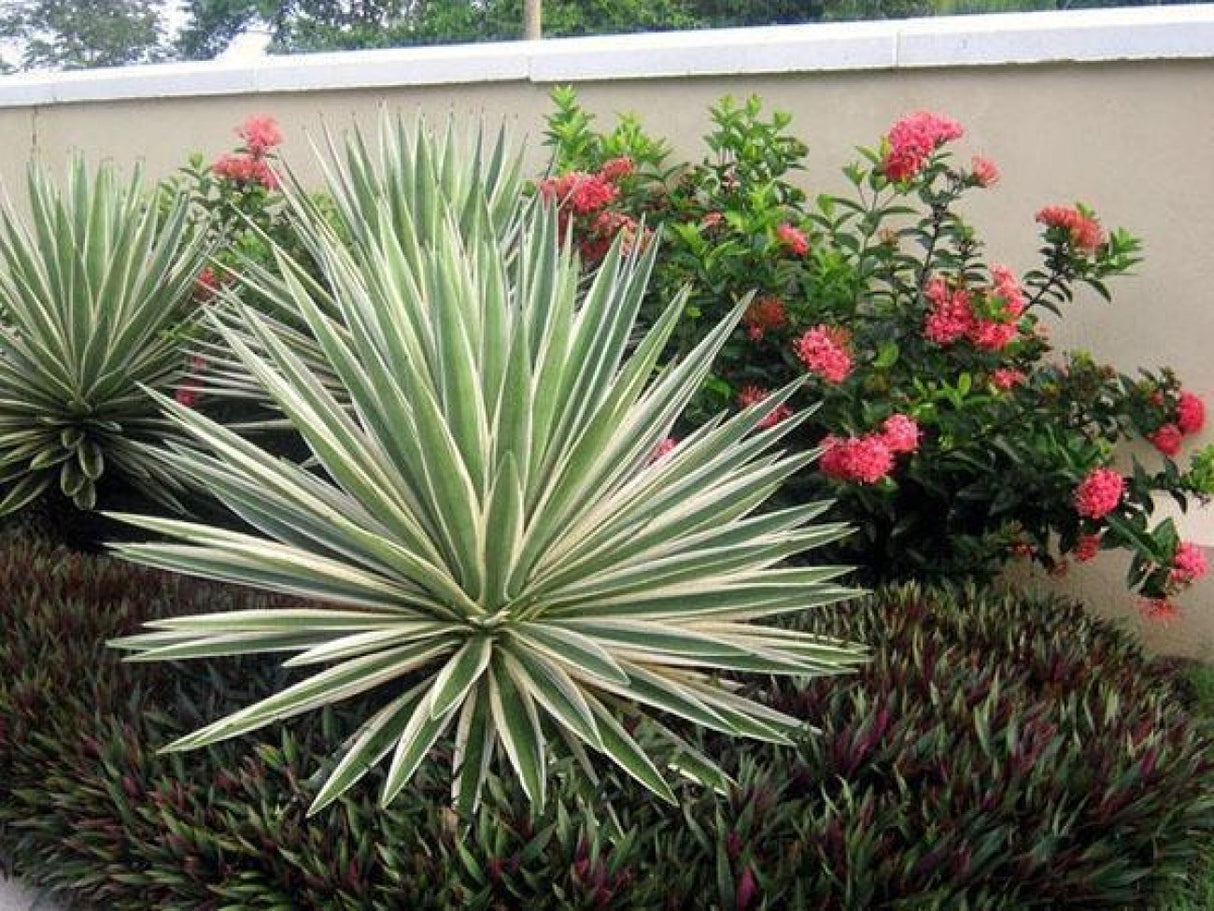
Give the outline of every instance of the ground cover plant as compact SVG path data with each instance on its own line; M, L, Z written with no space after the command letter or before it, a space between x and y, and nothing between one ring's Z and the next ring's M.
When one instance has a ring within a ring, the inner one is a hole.
M962 152L963 126L942 115L917 111L898 120L874 148L863 148L845 170L849 193L807 195L806 145L791 132L789 116L765 111L759 98L716 104L702 162L671 161L666 144L647 135L636 117L624 116L612 130L599 131L571 90L557 90L547 126L557 171L537 184L539 193L558 201L585 259L595 262L612 239L661 244L653 285L656 300L689 282L692 289L674 351L696 342L744 292L757 294L691 409L685 430L722 409L747 407L797 376L807 377L803 403L820 406L799 434L802 445L823 445L823 460L799 477L799 497L836 497L836 515L857 525L846 552L876 579L989 579L1012 558L1033 558L1057 574L1105 549L1127 548L1134 556L1128 580L1150 618L1174 616L1176 594L1206 570L1201 553L1167 521L1151 524L1155 497L1205 500L1212 491L1214 452L1206 448L1184 465L1181 446L1204 424L1204 405L1168 368L1125 374L1080 352L1054 352L1045 315L1066 316L1079 291L1110 299L1110 283L1140 260L1141 243L1124 229L1107 230L1083 204L1044 204L1036 216L1041 237L1040 262L1022 271L999 262L963 214L966 194L993 191L1000 174L991 159ZM1138 439L1154 444L1158 459L1129 459L1125 445ZM795 397L770 415L773 423L804 407Z
M874 658L851 678L762 681L747 692L782 710L810 715L822 731L785 746L687 733L737 781L722 796L687 782L673 785L680 806L665 805L626 775L608 769L593 786L565 762L556 765L545 810L536 816L519 784L491 772L481 808L465 833L451 814L446 767L454 741L445 735L396 802L382 809L370 787L350 791L319 816L306 814L333 759L330 744L362 723L362 705L343 705L188 754L160 752L163 743L289 679L272 658L141 664L124 663L103 641L133 633L147 620L211 610L248 610L265 605L261 594L10 540L0 552L0 621L10 633L0 640L0 857L28 881L105 909L342 908L761 909L1147 907L1209 842L1214 774L1209 726L1192 718L1192 693L1170 670L1149 663L1129 637L1061 601L902 589L804 614L814 633L868 641Z

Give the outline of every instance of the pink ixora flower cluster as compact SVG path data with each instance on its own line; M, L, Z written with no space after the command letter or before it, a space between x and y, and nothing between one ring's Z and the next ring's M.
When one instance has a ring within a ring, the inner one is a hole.
M1204 576L1207 572L1207 562L1201 549L1196 544L1189 542L1182 542L1178 546L1172 560L1172 564L1169 574L1169 582L1181 586L1188 586Z
M619 191L614 181L599 173L592 174L580 171L572 171L561 175L541 180L538 185L539 191L543 197L557 203L564 212L583 214L598 212L614 201L618 196Z
M842 437L832 434L824 438L820 466L826 476L836 481L866 484L874 484L887 477L894 467L896 456L914 452L918 448L921 434L917 422L904 414L894 414L887 418L879 431L854 437Z
M1080 563L1087 563L1096 557L1102 545L1103 536L1100 532L1080 535L1073 552L1074 559Z
M743 387L737 394L736 401L739 408L744 409L761 402L770 395L770 391L753 383ZM788 405L782 403L774 409L756 425L757 429L765 429L776 425L792 415L793 411Z
M932 153L947 142L961 138L965 132L960 124L946 117L925 111L907 114L895 123L885 138L883 145L884 154L879 167L881 172L891 181L903 181L913 178L923 169Z
M776 237L781 249L792 256L799 257L805 256L809 250L809 240L802 230L790 224L781 224L775 230Z
M1005 266L993 263L991 270L991 289L971 291L963 286L952 287L943 276L934 275L923 290L929 306L924 325L924 336L937 345L945 346L964 338L980 349L991 351L1002 350L1019 336L1019 320L1027 306L1027 300L1013 271Z
M1190 542L1182 542L1177 545L1168 570L1165 592L1162 596L1142 598L1139 603L1140 612L1146 619L1156 622L1167 622L1177 617L1181 611L1171 598L1206 575L1208 570L1206 557L1199 546Z
M211 166L212 171L218 178L242 185L259 185L269 190L276 190L281 182L268 161L271 151L283 142L283 136L274 118L267 115L252 115L236 128L236 133L244 142L239 152L222 154Z
M196 303L202 304L214 298L220 289L222 282L212 267L206 266L201 269L195 280L191 299Z
M1058 205L1044 207L1036 213L1035 220L1049 228L1064 229L1067 233L1068 240L1077 250L1089 254L1095 253L1105 242L1105 233L1098 220L1081 212L1078 208Z
M1125 478L1113 469L1103 467L1099 467L1090 471L1077 487L1073 496L1074 505L1080 516L1095 520L1102 519L1115 509L1120 503L1125 491Z
M840 383L850 374L853 364L850 348L850 333L844 328L819 325L808 329L794 344L794 352L807 369L833 384Z
M1179 395L1173 412L1148 438L1159 451L1169 457L1178 455L1185 437L1199 433L1203 429L1205 421L1205 407L1203 401L1193 393L1183 390Z
M1013 368L998 368L991 372L991 383L998 389L1002 391L1008 391L1027 382L1027 376L1024 371Z
M636 219L626 213L609 208L620 197L619 182L635 173L635 163L630 157L620 157L604 162L596 172L573 171L538 181L537 188L542 197L556 203L562 229L573 223L578 230L578 245L583 258L590 262L597 262L604 257L617 237L622 238L621 245L624 252L646 245L651 240L652 232L647 228L642 230Z
M1001 176L997 165L990 159L983 156L974 155L971 160L971 170L968 178L970 183L977 187L988 188L997 183Z
M788 316L783 301L774 295L765 295L755 298L747 308L743 316L742 322L748 338L754 341L762 340L767 333L784 327L788 322Z

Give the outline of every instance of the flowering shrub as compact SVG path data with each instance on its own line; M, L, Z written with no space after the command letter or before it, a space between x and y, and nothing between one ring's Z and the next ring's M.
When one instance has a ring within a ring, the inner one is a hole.
M231 151L223 153L208 163L203 153L193 153L172 183L189 192L196 216L217 243L215 262L200 273L196 289L196 301L206 303L227 281L226 272L248 259L271 263L271 241L297 253L299 245L282 203L277 149L284 143L284 137L275 119L267 114L250 115L233 130L241 142Z
M236 152L223 154L211 165L210 170L218 179L230 185L241 188L260 187L271 192L279 188L279 179L271 164L274 149L283 142L282 134L273 118L265 115L252 115L236 128L237 135L243 140L243 144Z
M213 303L223 290L238 291L241 300L261 310L274 310L274 304L235 280L250 268L278 272L274 249L282 250L315 277L317 266L301 243L297 226L285 204L278 151L285 138L273 116L255 113L237 125L233 131L241 142L231 151L222 153L209 163L201 152L189 155L188 162L168 184L171 189L189 194L195 220L212 242L212 260L198 273L193 299L200 307ZM185 353L185 377L174 395L179 403L194 408L205 402L208 410L233 423L243 423L250 428L265 417L225 367L226 349L213 337L194 340L193 349ZM322 193L307 195L319 214L336 225L334 199Z
M1080 287L1109 299L1106 283L1138 263L1141 244L1124 229L1108 230L1085 205L1044 205L1035 217L1041 232L1040 263L1023 272L988 257L984 245L957 208L964 195L996 185L1000 169L980 153L960 162L953 152L965 129L950 118L924 111L905 116L845 171L851 193L810 198L790 178L801 168L807 147L789 134L786 114L766 115L756 97L741 105L725 98L712 110L711 155L698 164L669 165L662 145L644 136L633 119L623 131L598 135L570 92L562 91L547 132L562 170L540 184L542 192L601 173L609 158L634 157L626 189L598 192L593 225L583 221L572 190L561 203L579 245L607 243L612 225L664 225L655 285L664 300L672 289L690 283L689 324L669 353L685 351L724 316L737 298L753 292L752 303L690 413L693 425L726 408L745 407L800 374L809 373L803 400L823 403L798 434L801 445L823 447L818 465L801 476L797 497L835 496L837 512L859 527L847 547L876 580L912 577L988 578L1015 556L1032 557L1057 574L1103 549L1128 548L1135 554L1128 582L1142 591L1147 616L1173 613L1172 596L1205 572L1169 521L1149 527L1156 494L1205 498L1214 488L1214 453L1201 453L1188 470L1175 463L1185 437L1201 431L1205 406L1167 369L1128 377L1080 352L1054 354L1042 316L1063 314ZM1159 452L1158 465L1121 458L1118 446L1136 438L1149 440Z

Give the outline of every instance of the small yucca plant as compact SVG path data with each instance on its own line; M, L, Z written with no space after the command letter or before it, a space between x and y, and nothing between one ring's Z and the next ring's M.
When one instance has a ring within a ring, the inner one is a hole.
M28 227L9 202L0 213L0 492L0 515L11 513L32 502L54 484L82 510L95 506L96 485L104 472L116 469L126 481L153 498L173 504L181 486L140 444L173 431L156 404L140 387L169 391L182 378L185 358L178 333L194 318L186 310L193 284L205 256L203 241L189 224L186 199L173 194L158 202L143 189L138 172L124 183L109 164L90 174L81 158L71 162L62 192L39 164L29 169L30 218Z
M312 804L321 809L390 754L382 801L392 801L439 738L454 728L454 797L464 810L473 807L493 754L500 749L533 803L543 803L549 748L599 752L667 800L673 794L655 762L620 719L652 710L732 734L784 742L802 722L743 697L717 673L831 674L859 661L858 651L838 641L753 622L847 597L851 591L831 583L843 569L784 565L785 559L845 533L841 525L810 525L825 503L757 513L763 502L813 455L771 451L797 420L760 430L759 424L793 392L791 387L734 417L705 426L657 461L656 451L742 314L740 308L681 363L656 367L685 301L676 299L640 344L629 346L654 251L625 256L617 244L583 292L576 258L562 241L554 211L537 205L519 222L515 245L503 245L493 232L466 231L450 206L425 247L414 247L390 219L379 221L353 252L292 193L306 243L323 270L324 295L285 259L275 294L289 300L325 359L323 378L297 354L280 322L243 306L243 328L218 323L217 331L307 442L320 472L276 459L232 431L165 398L166 411L199 448L176 446L164 457L184 476L194 477L261 533L247 534L181 521L124 515L119 518L187 542L119 545L120 554L141 563L315 600L315 606L191 616L152 623L155 631L118 640L138 661L278 651L297 653L286 664L315 671L302 681L172 744L177 750L201 746L374 689L386 700L346 745ZM702 780L717 780L711 765L672 730L655 721L643 729L671 744L668 762Z

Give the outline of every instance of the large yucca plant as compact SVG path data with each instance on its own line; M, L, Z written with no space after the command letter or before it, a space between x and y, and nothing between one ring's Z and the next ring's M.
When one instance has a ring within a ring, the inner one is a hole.
M292 305L325 358L322 378L282 335L283 323L241 306L242 328L221 322L216 329L306 441L318 471L276 459L230 430L165 398L166 411L197 446L173 446L166 461L207 487L259 532L248 534L182 521L124 515L119 518L185 542L120 545L118 551L136 562L312 599L312 606L174 618L116 643L143 660L293 651L286 664L310 673L294 685L174 743L176 750L202 746L355 695L378 690L384 703L345 746L312 804L319 810L389 755L383 802L392 801L439 738L454 729L454 798L470 810L493 755L499 749L535 804L544 800L546 761L552 748L599 752L667 800L673 794L650 753L702 780L715 780L711 764L648 710L732 734L783 742L803 723L741 696L721 673L825 674L853 665L859 653L841 642L754 622L837 600L851 592L830 582L842 569L786 565L786 559L844 533L841 525L811 525L824 503L757 512L781 482L813 456L771 451L797 420L758 429L793 389L692 434L662 459L653 456L740 317L740 308L681 363L657 366L684 302L676 299L635 348L630 338L654 254L612 251L587 285L550 209L537 205L520 222L514 245L502 245L494 232L468 231L450 205L425 247L411 243L409 231L386 218L352 250L292 192L304 239L324 275L317 284L284 259L274 294Z
M118 470L126 481L153 498L173 504L181 486L140 444L172 431L157 405L140 387L168 390L183 377L184 359L179 333L194 317L186 311L194 281L205 256L204 243L189 223L186 199L176 194L157 201L144 190L138 172L125 183L108 164L91 174L79 157L71 162L62 191L39 163L29 166L29 224L9 202L0 213L0 492L0 515L17 511L55 485L80 508L91 509L96 501L96 484L106 470Z

